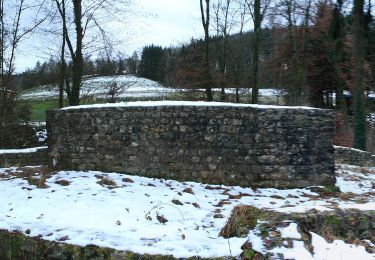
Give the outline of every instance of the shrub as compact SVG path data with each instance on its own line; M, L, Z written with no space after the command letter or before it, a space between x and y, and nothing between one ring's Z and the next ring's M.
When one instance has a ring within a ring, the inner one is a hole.
M26 122L29 122L31 114L30 105L25 102L20 102L15 99L15 97L9 98L4 98L4 97L0 99L0 149L18 148L31 147L37 145L35 134L35 130Z

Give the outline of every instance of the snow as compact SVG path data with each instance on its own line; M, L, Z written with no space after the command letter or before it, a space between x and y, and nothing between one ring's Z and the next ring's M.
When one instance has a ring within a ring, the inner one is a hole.
M371 124L375 124L375 113L370 113L367 117L367 121L371 123ZM375 95L372 97L375 98Z
M247 238L252 244L252 249L258 252L265 252L266 250L265 246L263 245L263 241L261 236L258 234L260 233L258 229L256 227L255 230L250 230L250 231Z
M168 88L167 88L156 82L148 79L137 77L133 75L122 75L118 76L111 76L101 77L85 78L80 93L82 98L92 97L103 98L107 98L111 83L116 83L119 89L118 98L129 97L155 97L164 96L177 90ZM45 85L25 91L20 96L21 99L39 98L57 98L59 94L58 85Z
M35 138L36 136L37 141L42 143L46 142L46 141L48 137L47 130L45 129L41 129L43 130L40 130L35 133Z
M313 253L311 253L306 249L305 244L300 233L298 231L296 223L290 223L289 227L279 228L280 236L279 240L283 241L283 245L268 250L264 245L264 243L268 238L263 239L259 235L258 225L254 230L250 231L248 238L252 244L254 250L263 254L274 255L269 259L280 259L274 257L279 254L283 255L283 259L312 260L352 260L354 255L356 259L367 260L374 260L375 254L367 253L365 247L348 244L341 240L335 240L331 243L327 242L324 238L315 233L310 232L312 239Z
M206 107L210 106L215 107L242 107L247 108L270 109L303 109L318 110L320 109L309 107L297 106L293 107L285 106L260 105L250 104L227 103L221 102L214 102L192 101L168 101L147 101L125 102L116 103L98 104L88 105L74 106L63 108L63 110L80 109L104 108L119 107L145 107L168 106L195 106Z
M69 236L69 243L80 245L94 244L123 250L130 250L137 253L160 254L172 254L176 257L186 257L198 255L205 257L212 257L230 255L228 244L227 240L218 236L220 229L224 226L226 219L213 219L214 207L211 203L221 196L216 192L206 195L204 187L198 185L193 188L195 195L187 193L177 194L192 185L132 176L126 176L113 173L105 175L116 182L119 188L111 189L97 184L98 179L94 175L103 175L103 173L95 172L60 172L47 181L48 189L22 189L32 187L24 180L13 178L5 182L0 182L0 228L23 231L27 229L31 230L31 236L42 235L45 240L58 240L63 237ZM234 238L230 240L233 254L239 254L241 245L246 241L242 238ZM164 216L169 220L166 224L159 223L156 218L158 214ZM60 186L54 182L63 179L71 182L69 186ZM179 206L173 204L171 199L177 199L185 205ZM135 183L126 183L122 182L123 177L131 178ZM223 209L222 214L227 217L230 213L230 207ZM196 209L191 203L199 203L200 208ZM147 220L147 215L153 219ZM12 189L6 186L11 185ZM170 189L169 185L175 189Z
M298 232L297 225L296 223L291 223L286 227L282 228L278 228L278 230L283 238L287 238L300 239L302 238L300 233Z
M347 244L341 240L336 240L329 244L325 239L318 235L312 232L310 232L312 236L312 244L314 248L314 259L318 259L321 260L325 259L327 260L331 259L350 260L354 259L369 260L375 260L375 255L367 252L363 246L358 246Z
M86 77L83 82L80 94L82 98L108 98L108 94L111 84L116 83L118 89L117 98L145 98L166 97L172 93L178 92L199 91L204 92L206 89L182 89L165 87L157 82L147 79L135 76L136 75L120 75L116 76ZM40 99L57 98L59 95L58 84L50 84L41 86L31 89L22 92L19 97L21 99ZM258 94L262 97L280 97L286 95L285 91L278 89L260 89ZM251 89L247 88L239 88L238 91L242 94L247 94L251 93ZM236 94L236 88L225 88L226 93L232 94ZM221 88L213 88L212 92L221 92Z
M334 146L335 149L342 149L349 150L362 153L367 153L369 152L365 151L362 150L349 147L338 146Z
M46 126L46 122L40 121L35 121L33 122L29 122L30 125L34 127L45 127Z
M46 179L47 188L41 189L28 182L30 176L23 175L22 168L0 169L0 229L23 231L30 230L30 236L40 236L44 239L54 241L64 238L66 243L84 246L90 244L141 253L173 255L175 257L191 257L195 256L206 257L235 256L242 252L241 247L248 238L256 250L262 252L266 250L257 229L250 231L247 238L238 238L224 239L218 235L236 205L248 205L280 212L305 212L311 209L326 211L339 207L344 208L356 208L362 210L374 209L374 198L371 194L366 197L368 201L342 200L335 198L324 198L307 188L283 190L273 189L257 189L212 185L208 186L199 183L147 178L114 173L70 171L60 171ZM293 248L275 247L272 252L283 252L287 258L306 259L326 259L324 255L336 250L334 245L344 252L351 252L350 246L342 245L339 241L335 244L324 244L317 238L314 258L303 246L296 223L289 222L278 230L283 238L294 239ZM36 172L31 179L41 180L42 168L29 168ZM362 252L360 248L351 246L353 252L362 254L365 258L369 255ZM340 187L352 185L350 181L346 182L345 177L340 183ZM99 183L103 178L112 186ZM218 211L224 218L213 218ZM62 180L68 183L68 187L60 184ZM187 187L191 189L194 194L186 192ZM373 178L363 174L362 178ZM234 198L229 195L242 195ZM163 224L162 218L168 221ZM183 204L177 206L176 201ZM223 201L228 202L220 206Z
M374 190L375 176L375 167L367 167L368 172L362 170L363 167L351 165L338 165L337 168L338 175L336 178L336 186L339 187L341 191L346 193L363 194L375 191Z
M356 209L364 211L367 210L375 210L375 202L366 202L368 203L356 204L357 203L349 204L344 204L338 206L342 209Z
M310 252L304 247L304 242L302 241L294 241L293 246L292 248L281 247L277 247L269 251L276 255L278 254L282 254L284 255L284 259L289 259L308 260L312 260L314 259Z
M23 149L2 149L0 150L0 154L9 154L26 153L33 153L37 152L42 149L47 149L48 147L46 146L42 146L44 147L27 148Z

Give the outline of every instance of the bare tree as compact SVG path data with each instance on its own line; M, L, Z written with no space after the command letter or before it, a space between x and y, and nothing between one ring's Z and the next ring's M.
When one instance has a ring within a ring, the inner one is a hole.
M301 1L297 0L279 0L275 5L272 12L273 20L278 22L281 27L287 26L287 43L289 50L289 58L284 61L289 78L288 87L288 100L289 104L297 105L306 104L310 100L309 95L309 89L306 83L306 58L309 40L310 29L311 21L315 15L313 13L314 1L312 0Z
M203 0L201 0L200 1L201 19L204 32L205 49L204 54L204 68L205 78L204 87L206 90L206 97L208 101L212 101L213 99L212 91L211 87L212 83L212 77L210 72L209 63L209 44L210 40L209 38L210 16L210 0L204 0L205 1L205 5L203 4Z
M16 92L12 90L13 77L15 72L15 62L19 45L27 37L31 35L34 31L45 19L36 15L32 21L24 19L24 16L27 11L34 11L37 15L40 6L38 2L33 2L25 0L11 0L13 1L0 0L0 147L10 147L26 145L32 145L33 134L30 135L30 128L25 125L20 126L20 122L29 120L30 116L30 112L27 106L23 105L17 105L16 96Z
M72 41L68 30L65 1L63 0L61 1L55 0L57 7L62 19L63 27L63 36L64 42L63 46L65 47L65 41L67 44L68 48L72 62L72 86L66 86L66 90L69 102L69 105L73 106L75 105L79 105L80 99L79 95L82 82L83 74L83 52L82 54L84 32L82 22L82 0L72 0L73 5L73 9L75 30L75 47L74 49Z
M231 31L238 21L235 20L238 10L234 9L234 4L233 0L219 0L214 2L212 7L213 7L216 31L217 36L221 38L218 49L218 68L219 72L218 74L219 84L221 88L221 100L224 101L225 99L225 89L227 86L227 71L228 49L228 38Z
M261 29L262 23L265 17L266 12L272 0L246 0L249 9L253 20L254 32L255 38L253 42L253 58L252 81L252 103L257 105L259 97L259 88L258 84L259 72L259 55L260 45Z
M64 97L65 81L67 80L66 73L65 49L66 43L66 30L67 32L66 23L66 7L65 0L61 0L61 4L56 0L57 7L62 7L58 10L62 9L60 14L63 21L62 24L62 30L61 51L61 57L60 55L61 61L59 89L59 106L61 109L64 105ZM67 82L67 87L69 83L70 82Z
M70 59L72 63L72 80L71 84L66 80L65 90L67 94L70 105L78 105L80 101L80 91L82 83L84 62L83 53L91 47L91 52L96 52L104 49L107 51L112 49L111 45L115 42L110 38L114 38L106 31L105 25L109 23L109 19L114 22L124 19L118 15L122 15L129 10L128 7L131 0L72 0L70 4L65 0L53 0L56 6L62 22L62 34L63 42L61 52L61 59L63 60L63 53L65 53L65 46L67 47ZM65 62L62 62L62 77L65 77L66 69ZM99 38L103 46L98 47ZM64 82L61 78L60 85ZM71 29L73 24L74 30Z
M249 11L248 8L247 1L241 0L236 0L236 4L237 8L236 13L239 14L238 27L239 25L239 41L238 46L231 46L231 55L235 62L235 66L233 71L234 73L234 80L236 87L235 99L236 103L240 102L239 90L240 76L243 72L245 68L245 62L242 62L244 59L246 51L245 50L246 43L244 44L245 41L243 32L246 24L250 21Z
M108 98L108 102L110 103L114 103L118 101L118 100L128 89L134 85L134 82L117 82L115 77L112 81L106 84L107 93L106 94Z
M338 0L335 5L332 11L332 16L329 30L329 34L328 36L332 47L330 50L329 60L333 71L335 83L336 91L336 109L341 112L345 115L347 114L347 106L346 108L343 92L344 88L339 75L340 71L339 65L342 61L344 42L344 18L342 14L343 6L343 0Z
M10 95L10 87L15 69L15 62L17 50L20 43L36 29L46 18L44 17L41 18L37 17L29 25L25 25L22 17L25 11L32 8L38 10L39 6L35 3L31 3L26 0L8 1L0 0L0 89L1 91L0 118L6 116L9 100L12 95Z

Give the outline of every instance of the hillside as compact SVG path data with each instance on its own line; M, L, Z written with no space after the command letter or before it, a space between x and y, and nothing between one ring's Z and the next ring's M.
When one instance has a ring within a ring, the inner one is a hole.
M124 98L153 98L167 97L172 93L178 92L178 91L186 93L192 91L187 89L178 89L165 87L159 83L148 79L132 75L120 75L118 76L88 77L83 81L83 85L81 91L81 96L83 99L88 97L104 99L109 97L109 93L114 83L118 93L117 97L121 99ZM46 100L58 98L59 92L57 83L52 85L44 85L23 91L19 93L19 98L22 100ZM261 97L279 97L284 96L285 92L275 89L260 89L259 93ZM244 88L239 89L240 93L245 95L251 93L250 89ZM233 88L229 88L225 90L227 94L234 94L236 90ZM213 92L219 92L222 90L218 88L213 88ZM204 92L204 89L195 89L196 92Z
M158 97L168 95L168 93L174 92L174 90L164 87L160 84L154 81L130 75L121 75L119 76L91 77L87 77L83 82L81 93L82 98L89 97L104 98L108 97L108 93L113 85L115 83L118 94L118 98L129 97L135 98L140 97ZM59 93L58 84L52 85L45 85L23 91L19 94L19 98L25 100L42 100L58 98Z

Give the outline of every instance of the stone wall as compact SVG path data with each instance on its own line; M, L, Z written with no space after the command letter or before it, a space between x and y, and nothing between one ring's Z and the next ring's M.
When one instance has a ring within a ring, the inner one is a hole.
M167 103L160 102L136 103L100 107L84 106L61 110L47 111L47 127L49 142L50 163L58 169L112 171L144 176L217 184L272 187L301 187L313 185L332 185L334 181L334 152L332 143L334 131L334 113L329 110L298 108L234 105L215 103L171 102Z
M336 163L341 164L347 164L360 166L369 167L375 167L375 155L372 154L368 152L356 149L346 147L336 146L334 147L335 151L335 159Z
M21 166L48 165L48 147L35 147L37 148L32 148L12 150L0 150L0 167Z

